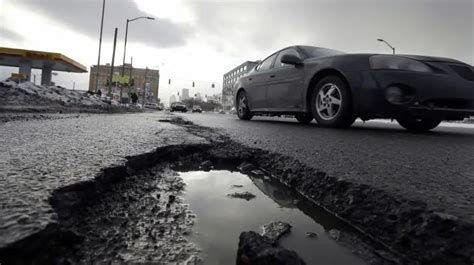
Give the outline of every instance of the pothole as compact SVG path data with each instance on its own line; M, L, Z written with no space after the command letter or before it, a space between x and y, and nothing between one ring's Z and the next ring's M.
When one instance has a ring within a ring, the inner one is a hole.
M246 150L233 151L225 145L188 145L165 147L150 153L128 158L127 165L106 169L93 181L80 183L57 190L50 200L58 216L57 224L47 233L23 240L0 252L0 257L12 264L39 263L58 264L69 263L130 263L235 264L240 233L246 231L262 232L262 226L274 222L283 222L291 225L291 230L277 241L287 249L296 251L308 264L394 264L391 254L382 251L344 222L322 209L263 170L248 162L254 154Z
M351 232L349 228L300 195L266 176L248 176L236 171L218 170L210 171L195 171L178 173L186 184L184 188L184 202L190 204L189 208L197 217L191 233L188 237L190 241L196 242L202 250L202 257L205 264L234 264L236 259L236 250L241 232L250 230L261 233L263 225L279 221L291 225L291 230L279 238L279 243L287 249L296 251L301 258L308 264L368 264L363 260L354 254L351 249L342 246L333 239L329 231ZM249 200L238 197L234 198L227 195L243 193L253 194L255 197Z

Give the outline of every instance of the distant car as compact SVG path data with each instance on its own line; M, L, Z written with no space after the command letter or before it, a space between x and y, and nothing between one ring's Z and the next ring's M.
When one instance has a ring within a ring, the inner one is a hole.
M185 104L180 102L175 102L171 104L171 112L177 111L186 112L187 112L187 108Z
M192 112L194 113L195 112L202 113L202 109L201 106L197 105L194 105L192 108Z
M144 105L144 108L158 110L162 110L158 104L154 103L148 103Z
M294 115L300 123L309 123L314 117L321 126L336 127L350 127L357 117L366 120L378 118L389 118L396 119L400 125L409 130L424 131L437 127L442 120L461 120L474 114L474 67L453 59L411 55L349 54L330 49L307 46L292 46L274 53L258 64L246 75L242 77L235 83L236 96L235 100L238 118L249 121L254 114L268 113L272 115Z

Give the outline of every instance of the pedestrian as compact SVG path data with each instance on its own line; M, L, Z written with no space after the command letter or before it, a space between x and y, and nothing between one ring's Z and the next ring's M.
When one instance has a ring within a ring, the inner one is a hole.
M138 99L138 95L134 92L131 93L132 104L135 105L137 103Z

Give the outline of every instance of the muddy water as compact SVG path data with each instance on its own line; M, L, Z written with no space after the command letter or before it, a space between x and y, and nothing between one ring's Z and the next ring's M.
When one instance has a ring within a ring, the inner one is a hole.
M309 264L349 264L354 265L366 263L353 254L351 250L340 245L329 237L328 230L332 229L345 230L345 226L335 218L323 211L307 200L276 182L247 176L238 172L222 171L194 171L179 173L186 184L184 198L186 203L190 203L190 208L197 216L196 222L193 228L193 233L189 236L190 240L196 242L202 250L205 264L235 264L239 236L242 231L254 230L260 233L262 225L276 221L283 221L292 225L292 232L282 237L279 242L288 249L294 250ZM248 201L241 199L227 197L226 194L246 191L253 193L257 197ZM316 238L306 237L306 232L313 232L317 234ZM243 185L241 188L231 187L234 185Z

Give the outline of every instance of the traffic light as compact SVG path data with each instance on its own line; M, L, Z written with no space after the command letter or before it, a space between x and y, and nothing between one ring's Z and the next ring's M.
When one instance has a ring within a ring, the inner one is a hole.
M171 79L169 79L168 82L168 84L171 84Z
M195 87L195 82L193 80L192 85L192 87Z
M215 88L215 84L213 82L211 85L211 88Z

